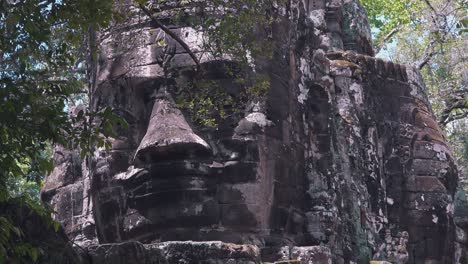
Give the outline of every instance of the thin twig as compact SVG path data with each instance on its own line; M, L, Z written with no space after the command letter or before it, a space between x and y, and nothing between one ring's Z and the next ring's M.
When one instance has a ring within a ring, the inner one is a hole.
M394 35L400 31L400 27L395 27L390 33L386 35L379 45L377 47L375 51L375 54L379 53L381 50L385 45L387 41L391 39Z
M196 64L198 69L199 67L200 69L200 63L198 59L187 44L178 36L172 31L160 22L143 4L139 4L139 6L143 12L147 15L156 26L156 27L161 29L162 30L180 44L187 52Z
M430 44L426 47L425 54L426 54L424 59L418 65L418 69L420 70L426 65L427 65L432 58L432 57L438 53L438 51L436 51L435 46L438 42L437 39L433 39ZM443 32L443 34L440 38L440 40L439 44L445 43L446 39L447 32Z
M444 126L445 126L452 121L463 118L467 116L468 112L467 113L468 107L466 97L467 97L466 90L462 89L460 90L456 90L451 92L451 96L453 97L446 101L448 101L448 106L446 106L442 113L439 123L440 123ZM451 115L454 110L459 110L466 111L462 113L457 115L458 114Z
M434 7L432 5L429 1L430 0L424 0L424 1L433 12L437 15L438 14Z
M467 117L468 116L468 112L464 112L464 113L458 115L450 116L446 118L441 120L440 123L443 127L447 126L450 122L454 122L453 121L462 119Z
M432 51L428 53L426 53L425 59L418 65L418 69L420 70L426 65L427 65L434 55L437 54L434 47L434 42L432 42L431 45L428 46L427 50L428 52L431 48L432 50Z

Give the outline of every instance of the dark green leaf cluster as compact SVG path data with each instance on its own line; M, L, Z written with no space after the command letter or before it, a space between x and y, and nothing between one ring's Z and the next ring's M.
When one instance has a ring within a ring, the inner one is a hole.
M46 258L43 256L53 256L62 259L75 259L72 252L63 247L68 247L65 240L57 233L60 227L59 223L53 221L48 210L40 203L35 199L31 200L23 196L19 196L0 203L0 209L3 213L0 216L0 264L7 263L17 264L28 263L45 263Z
M368 0L362 0L361 3L366 9L371 27L378 30L377 34L373 36L375 45L379 46L390 33L395 29L399 28L400 26L409 24L413 22L415 18L414 13L415 10L420 10L423 4L422 1L402 0L384 0L380 1Z
M89 111L83 108L79 110L76 114L71 116L70 119L74 125L68 136L70 140L62 145L64 145L71 149L80 149L80 153L82 160L86 154L93 151L94 147L110 149L111 143L109 140L110 137L116 137L115 131L118 127L122 129L128 129L128 124L125 119L121 118L118 114L114 113L111 107L106 107L99 111Z
M86 36L89 29L109 26L113 13L111 0L64 0L60 1L50 0L22 0L18 1L0 0L0 205L9 202L13 199L23 199L34 210L46 219L49 214L37 200L20 193L27 184L22 182L24 178L40 183L44 174L52 170L50 147L52 142L68 146L72 143L79 145L78 141L97 142L97 132L91 125L77 126L78 120L70 119L67 110L77 94L87 94L86 73L88 44ZM0 236L0 261L11 263L32 263L38 258L39 250L22 240L22 231L11 222L11 217L5 212L0 212L1 229ZM102 117L101 122L104 126L102 135L110 135L107 123L116 119L108 112L94 114Z
M87 65L84 53L86 46L83 37L91 26L107 25L110 19L112 1L50 1L27 0L25 1L2 1L0 5L0 81L0 171L5 175L19 176L22 172L20 164L31 164L35 163L40 172L51 170L50 164L46 164L40 156L48 141L63 143L67 142L68 137L73 134L73 125L68 118L66 108L72 95L86 92L84 73L82 69Z
M272 25L279 20L273 1L266 0L239 0L233 1L214 0L210 1L206 1L204 8L215 10L211 12L206 12L206 15L197 16L194 22L207 32L208 35L204 44L206 49L211 51L214 56L221 58L226 55L232 56L237 60L251 66L255 59L261 58L271 58L273 52ZM223 19L218 19L220 15Z
M215 79L210 78L203 73L206 70L202 68L199 72L177 77L176 93L175 100L178 107L187 111L190 115L191 120L196 124L205 127L215 127L223 120L240 112L241 106L239 98L233 93L229 93L224 89L223 84L225 81L230 79L235 80L234 76L237 75L230 65L223 65L222 75ZM236 90L241 90L241 84L232 84Z
M178 77L175 94L175 100L179 108L186 110L194 123L203 127L212 128L216 128L224 120L229 119L238 120L243 117L243 113L250 101L261 99L268 92L270 85L270 80L266 74L253 74L248 68L242 67L242 64L223 62L216 70L201 68L198 72ZM217 78L212 78L214 74Z

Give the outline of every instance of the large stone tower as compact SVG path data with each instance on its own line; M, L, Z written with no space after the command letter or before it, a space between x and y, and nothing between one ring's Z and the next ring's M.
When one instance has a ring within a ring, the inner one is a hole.
M56 168L47 178L42 193L44 200L51 204L70 239L80 246L84 263L257 263L261 261L297 260L301 263L367 263L371 260L389 261L393 263L456 263L455 254L454 195L457 184L457 175L450 150L430 108L418 70L373 57L369 25L364 11L357 0L301 0L279 1L270 7L277 16L268 35L274 45L272 57L252 60L250 68L242 68L231 53L215 57L204 45L207 33L184 20L170 19L177 15L198 16L204 1L164 1L154 15L186 44L201 63L198 68L186 48L154 23L135 2L121 0L115 6L126 18L97 34L98 58L91 66L92 88L91 109L98 110L110 106L130 124L129 129L115 128L117 134L110 150L98 149L83 161L75 150L56 149ZM267 89L255 96L245 92L249 88L232 73L234 68L242 76L267 76ZM207 97L213 105L222 105L223 116L217 112L202 112L196 105L207 104ZM215 122L208 126L206 121L212 117Z

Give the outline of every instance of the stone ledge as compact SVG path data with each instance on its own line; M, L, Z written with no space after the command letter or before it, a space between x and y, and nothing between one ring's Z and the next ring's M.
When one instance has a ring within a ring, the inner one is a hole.
M191 263L222 264L226 263L233 264L250 264L271 263L261 261L260 249L255 245L226 243L219 241L205 241L201 242L191 241L173 241L149 244L144 244L134 241L119 243L105 244L89 247L87 253L80 250L81 256L81 263L86 264L96 263L103 264L158 264ZM332 264L331 252L329 248L321 246L307 246L305 247L285 247L285 254L282 259L272 263L276 264L284 264L288 263L305 264L311 263L318 264Z
M359 66L363 69L364 72L371 72L372 74L376 74L382 77L387 78L393 79L404 82L408 82L408 77L406 71L407 66L395 63L366 55L360 54L350 51L337 51L328 53L327 56L330 60L342 60L350 62Z
M311 263L316 264L332 264L332 258L330 249L326 247L322 246L315 246L293 247L286 247L288 246L282 248L282 252L283 256L280 260L273 262L261 262L264 264L307 264Z
M87 253L82 253L82 263L91 264L91 263L108 264L161 264L184 263L196 263L219 264L225 263L240 264L260 264L260 250L255 245L241 245L226 243L219 241L197 242L191 241L176 241L148 244L133 241L135 242L127 242L112 244L106 244L90 247Z
M408 183L407 187L407 191L416 192L442 193L445 194L448 192L443 184L437 177L433 176L415 176L417 177L413 177L413 180L409 180Z

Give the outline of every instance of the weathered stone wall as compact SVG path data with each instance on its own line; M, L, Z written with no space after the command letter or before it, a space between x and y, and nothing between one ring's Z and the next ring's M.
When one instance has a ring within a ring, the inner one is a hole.
M451 264L455 226L453 222L454 196L457 184L456 169L442 133L435 120L424 94L424 88L419 75L414 69L366 56L349 53L335 53L329 55L335 68L335 83L338 79L341 85L337 86L353 95L347 100L353 102L355 107L368 106L360 111L348 111L358 113L357 118L352 116L348 117L348 124L360 124L358 127L367 129L367 141L363 144L368 146L364 157L354 157L359 161L366 161L363 165L371 171L365 182L370 198L364 219L360 218L364 228L377 231L381 228L388 228L399 240L390 252L385 247L373 257L378 257L387 254L383 259L394 261L398 259L387 255L402 253L398 245L404 244L409 254L409 263L422 263L429 260ZM349 71L350 67L355 68L354 73L358 72L357 78L353 76L353 71ZM359 136L356 132L357 139L352 140L359 142ZM384 245L376 241L379 248ZM394 241L381 241L386 244ZM371 109L380 109L377 111L368 111Z
M117 127L111 150L98 149L83 162L74 151L57 149L56 169L46 180L42 195L54 208L69 237L89 252L83 252L84 257L100 263L136 263L136 259L145 259L146 263L257 263L261 261L297 260L303 263L368 263L371 259L401 263L455 263L454 195L457 184L457 176L450 150L429 106L420 75L415 69L373 58L370 30L365 13L356 0L295 0L276 7L281 19L272 26L272 36L275 46L273 58L257 63L256 73L266 73L270 79L268 93L258 98L239 99L243 89L226 71L228 65L237 65L229 56L214 58L203 46L204 33L184 24L170 24L170 28L183 39L200 59L202 78L230 95L235 103L226 106L229 118L220 119L216 128L203 127L193 122L192 113L176 103L183 85L195 75L194 62L183 48L161 30L153 27L147 17L130 1L121 1L118 8L129 16L96 36L99 41L99 58L93 67L91 107L95 110L110 106L130 124L128 131ZM185 6L169 0L159 15L161 20L170 23L169 18L182 11L189 15L197 15L196 1ZM186 246L195 252L190 256L182 255ZM165 242L190 240L223 242ZM177 248L172 255L167 253L168 248Z

